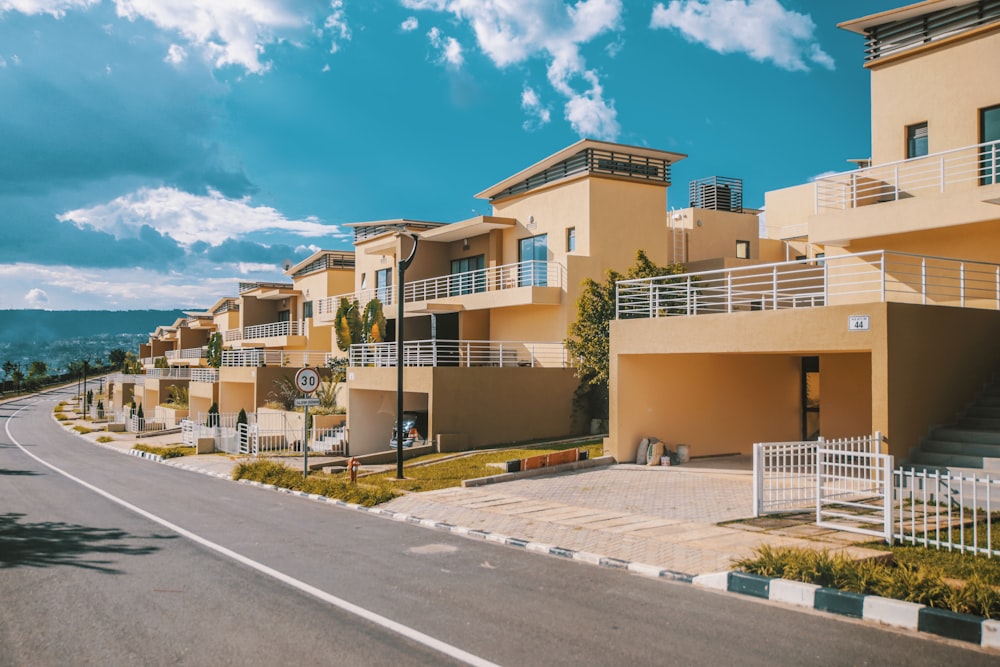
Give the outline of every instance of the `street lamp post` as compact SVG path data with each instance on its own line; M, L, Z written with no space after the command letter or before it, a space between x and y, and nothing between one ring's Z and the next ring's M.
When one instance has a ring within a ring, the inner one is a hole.
M404 324L405 320L404 303L405 272L413 260L417 249L418 239L416 234L406 232L401 230L399 235L400 239L400 255L402 250L402 238L407 235L413 240L413 246L408 257L398 263L397 293L396 297L397 301L396 349L397 355L396 363L397 369L397 409L396 432L396 447L397 479L403 479L403 444L404 440L403 425L403 414L404 396L403 392L404 344Z

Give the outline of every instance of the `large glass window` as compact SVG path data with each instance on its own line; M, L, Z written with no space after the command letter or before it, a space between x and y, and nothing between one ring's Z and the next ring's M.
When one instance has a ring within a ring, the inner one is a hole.
M575 227L571 227L567 229L567 252L572 252L576 250L576 231Z
M390 304L392 292L392 269L388 268L376 271L376 282L375 286L376 292L376 296L382 304Z
M518 286L547 286L547 261L548 257L547 242L547 234L537 235L519 240L519 271Z
M453 296L485 291L485 274L482 270L484 269L484 254L471 257L451 260L451 273L453 277L450 283L449 295Z
M927 155L929 146L928 143L928 123L923 123L911 125L906 127L907 143L907 147L906 158L908 159Z
M1000 105L980 110L980 143L995 142L990 145L983 147L980 152L980 185L994 184L1000 182L997 174L1000 167Z

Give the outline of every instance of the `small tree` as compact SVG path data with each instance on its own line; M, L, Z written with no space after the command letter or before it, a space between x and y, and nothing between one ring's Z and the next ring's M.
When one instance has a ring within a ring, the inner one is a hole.
M11 374L11 379L15 384L17 393L20 393L22 384L25 378L23 373L19 367L16 367Z
M164 369L169 368L169 364L165 356L164 356L154 358L154 368L160 369Z
M237 427L241 424L245 425L248 424L248 417L246 412L244 408L241 408L237 416L236 423Z
M206 348L206 360L209 367L217 368L221 367L222 363L223 335L218 332L214 332L209 338Z
M609 270L604 281L599 283L589 278L582 283L583 288L577 302L577 319L570 327L570 337L565 341L566 347L576 364L576 374L587 388L583 393L587 398L591 415L600 418L607 418L608 410L609 356L610 324L616 316L617 282L626 279L650 278L684 273L683 265L659 266L652 262L643 250L637 250L635 265L628 269L624 276L616 271Z
M125 367L124 366L127 354L125 350L121 348L116 348L109 351L108 355L109 363L115 368L124 371Z
M210 407L208 411L208 418L206 424L207 427L218 427L220 422L219 415L219 408L217 402L213 402Z
M28 374L30 378L36 379L40 379L46 376L48 369L47 364L43 361L39 360L35 360L30 362L28 369Z
M359 305L357 301L351 302L343 297L335 315L334 327L337 345L341 351L347 352L352 344L361 342L362 323L359 314Z
M366 343L378 343L383 342L386 328L386 320L383 313L382 305L378 298L373 298L366 306L364 312L361 342Z
M144 414L143 407L141 403L139 403L137 408L136 415L140 420L144 420Z
M93 403L93 390L88 390L86 396L86 401L85 408L89 410L90 407Z
M104 419L104 407L103 400L99 399L96 406L97 410L97 415L98 419Z

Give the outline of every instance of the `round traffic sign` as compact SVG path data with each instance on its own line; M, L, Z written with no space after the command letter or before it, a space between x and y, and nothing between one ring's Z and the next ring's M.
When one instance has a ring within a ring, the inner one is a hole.
M295 385L298 390L304 393L309 394L313 393L318 388L320 379L317 370L310 368L301 368L296 373L294 380Z

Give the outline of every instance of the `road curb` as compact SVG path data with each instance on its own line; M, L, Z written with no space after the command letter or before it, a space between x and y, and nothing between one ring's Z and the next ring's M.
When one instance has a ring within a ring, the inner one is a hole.
M696 576L691 583L696 586L770 600L899 628L940 636L989 648L1000 648L1000 622L972 615L959 613L915 603L823 587L816 585L735 571Z

